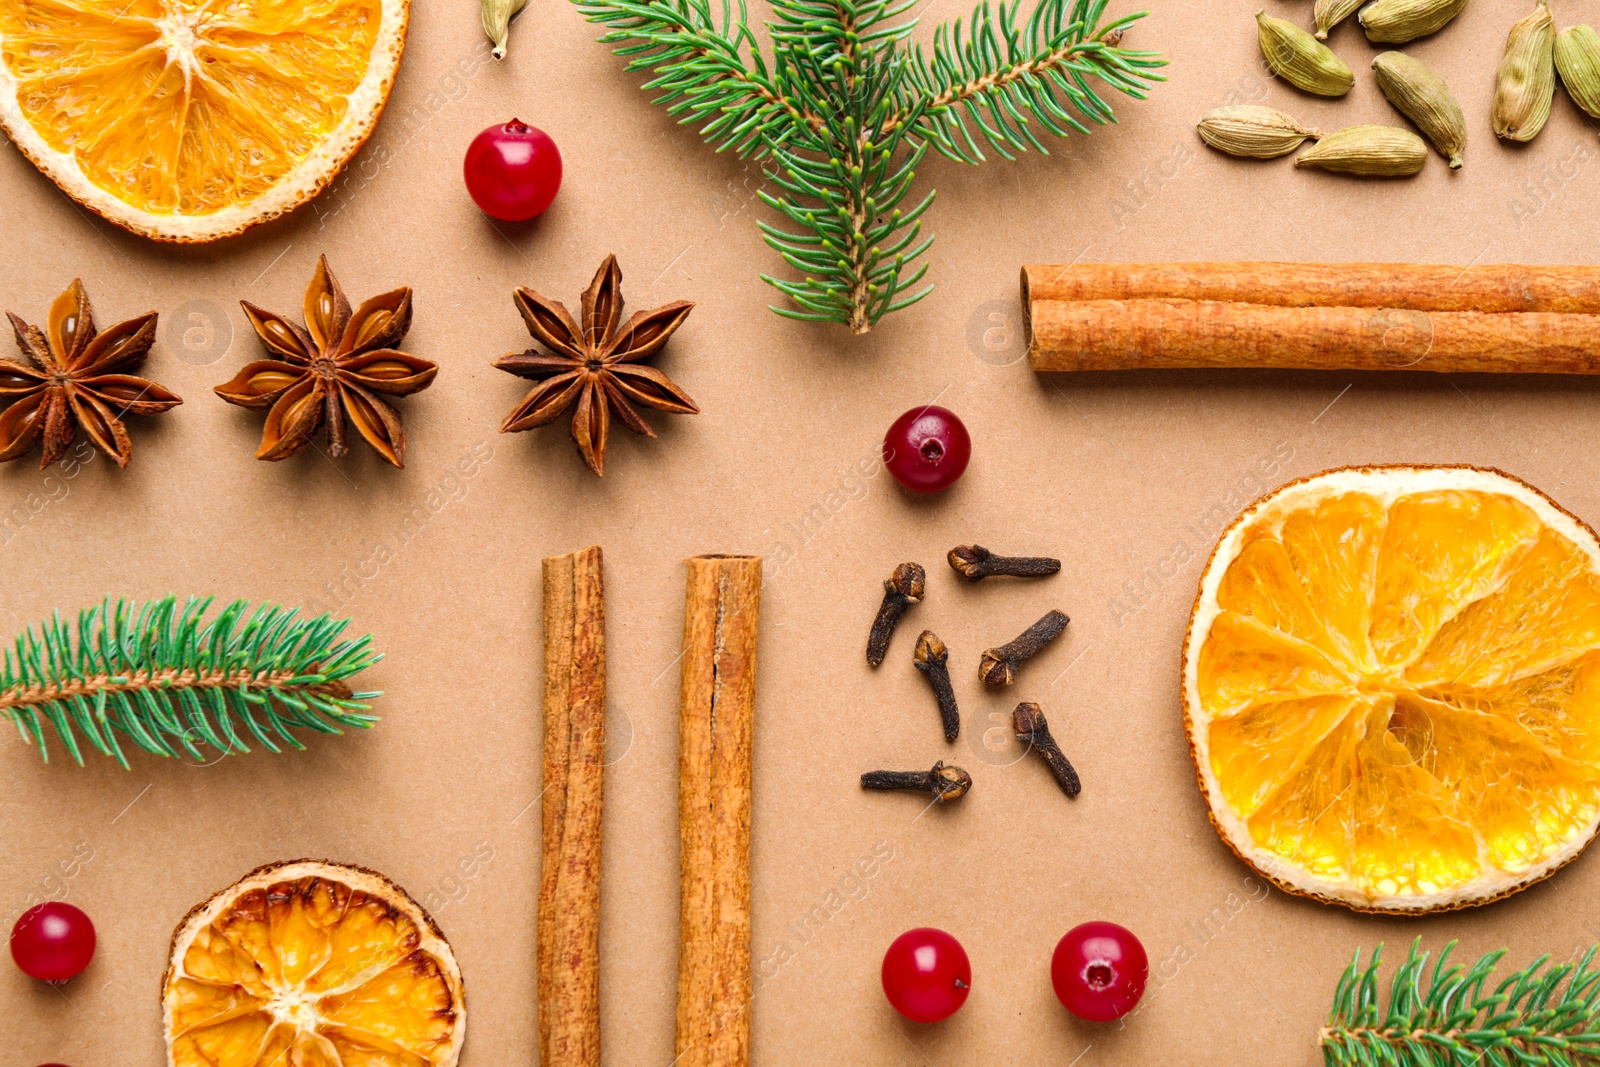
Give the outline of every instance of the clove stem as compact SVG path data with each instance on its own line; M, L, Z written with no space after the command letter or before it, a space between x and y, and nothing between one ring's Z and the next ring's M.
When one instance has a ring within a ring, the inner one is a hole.
M931 631L925 631L919 636L914 653L914 665L927 679L935 695L946 741L953 742L959 736L960 721L958 708L948 672L948 653L945 644Z
M1053 609L1011 642L984 652L979 665L979 678L988 685L1011 685L1021 664L1034 656L1061 634L1069 623L1068 615Z
M861 774L862 788L873 790L905 790L931 794L934 801L940 803L956 800L967 793L972 783L970 775L961 768L937 761L929 771L874 771Z
M1018 704L1013 713L1014 736L1039 754L1046 763L1061 789L1070 798L1076 797L1081 791L1081 783L1078 774L1052 735L1040 705L1030 702L1023 702Z
M968 582L977 582L992 576L1007 576L1023 578L1045 577L1057 573L1061 568L1060 560L1048 557L1012 557L997 555L982 545L959 545L946 555L950 566Z
M866 654L869 665L876 668L886 657L890 640L901 617L908 608L921 600L925 589L925 571L919 564L908 562L897 566L889 579L884 582L884 596L870 631Z

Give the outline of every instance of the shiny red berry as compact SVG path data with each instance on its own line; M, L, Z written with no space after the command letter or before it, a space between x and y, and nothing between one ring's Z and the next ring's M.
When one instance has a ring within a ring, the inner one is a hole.
M1075 926L1058 942L1051 964L1052 983L1057 997L1068 1010L1083 1019L1094 1021L1113 1021L1134 1009L1144 992L1148 975L1148 958L1140 941L1126 928L1110 922L1094 921Z
M516 222L533 218L547 209L556 196L562 178L562 159L555 142L542 131L514 119L507 123L489 127L478 134L467 148L464 164L466 185L474 201L487 214L499 220Z
M961 945L949 934L934 928L917 928L904 933L892 943L885 955L882 967L882 982L886 996L896 1011L909 1020L921 1023L937 1022L950 1016L964 1004L970 991L971 973L969 960Z
M946 489L961 477L967 466L971 453L971 441L963 422L952 412L939 406L926 406L908 411L895 420L884 438L883 453L885 465L897 482L911 491L932 492Z
M96 945L96 933L92 922L80 908L61 902L48 902L29 909L15 923L10 940L10 948L15 962L23 972L38 980L56 982L73 978L86 968L93 957Z

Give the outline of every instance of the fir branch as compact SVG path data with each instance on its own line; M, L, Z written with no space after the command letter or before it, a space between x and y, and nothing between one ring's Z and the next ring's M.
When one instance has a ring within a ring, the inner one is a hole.
M965 40L961 21L937 29L930 59L919 48L910 80L927 103L920 130L943 155L974 164L985 159L972 133L973 126L998 153L1008 159L1030 148L1049 154L1030 126L1035 121L1054 137L1091 132L1080 118L1099 124L1116 121L1111 108L1089 83L1092 77L1134 98L1143 99L1152 82L1163 80L1152 71L1165 63L1156 53L1116 48L1127 27L1146 14L1140 11L1103 26L1098 23L1108 0L1038 0L1024 31L1015 24L1022 1L1000 2L993 15L986 0L972 14Z
M616 46L613 53L628 59L626 71L650 70L656 75L642 87L658 94L652 102L665 105L680 124L700 124L699 134L719 152L731 150L740 157L761 156L770 140L785 141L791 128L816 128L821 120L801 107L782 90L783 72L772 73L748 24L744 0L739 0L737 17L727 0L722 1L720 16L712 10L711 0L574 0L587 19L610 29L599 41Z
M1455 940L1444 948L1430 973L1426 973L1429 954L1420 950L1420 937L1393 976L1387 1011L1381 1007L1377 975L1382 945L1375 949L1367 968L1361 969L1360 950L1337 984L1332 1012L1319 1040L1327 1067L1592 1067L1600 1063L1600 970L1590 966L1597 948L1590 948L1579 961L1546 968L1548 954L1485 991L1491 975L1505 950L1488 953L1469 968L1446 964Z
M761 201L784 217L786 224L759 223L765 239L803 277L797 282L761 275L795 305L772 310L792 318L843 323L857 334L928 294L932 286L917 289L928 268L922 257L933 239L921 237L920 218L934 200L931 191L903 210L927 148L971 164L985 159L979 139L1007 158L1027 149L1046 150L1033 127L1057 137L1115 120L1110 107L1091 85L1091 79L1141 99L1164 62L1155 53L1117 48L1123 32L1143 12L1101 24L1107 0L1038 0L1023 29L1017 25L1022 0L991 9L983 0L964 35L961 22L937 29L930 55L907 44L916 22L904 17L917 0L773 0L772 57L769 63L750 28L744 2L708 0L573 0L589 20L609 28L600 39L629 61L627 69L654 72L645 85L679 122L695 124L713 148L764 161L774 192L758 191Z
M249 751L241 731L276 753L281 742L295 749L305 748L290 729L340 734L341 727L368 728L377 718L366 713L377 692L354 692L344 681L383 658L370 650L371 636L340 641L346 622L324 616L302 621L296 611L265 603L249 614L247 601L234 601L208 622L203 620L212 600L189 597L180 610L175 596L143 603L120 601L83 609L72 627L58 616L21 634L0 659L0 710L48 761L47 728L52 729L77 764L84 763L80 734L98 751L128 765L119 737L163 757L186 754L203 760L202 744L224 753Z
M797 72L807 106L822 118L821 130L800 132L786 143L769 146L778 170L768 176L783 196L757 191L762 201L795 224L790 231L759 222L767 243L806 276L800 283L762 277L792 299L796 309L773 307L779 314L798 319L841 322L857 333L865 332L886 313L919 300L929 289L901 296L925 274L926 264L916 262L932 240L919 241L920 217L932 201L931 193L907 212L900 209L913 184L925 145L907 137L909 125L895 127L906 63L891 47L910 30L892 20L909 5L882 0L857 7L830 0L781 0L776 6L783 20L773 27L774 41L789 70Z

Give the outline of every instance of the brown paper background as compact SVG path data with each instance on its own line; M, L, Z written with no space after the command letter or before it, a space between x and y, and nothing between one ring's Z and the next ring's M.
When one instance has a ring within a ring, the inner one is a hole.
M85 216L13 150L0 151L0 211L10 250L0 265L0 303L37 321L64 283L81 274L104 323L159 308L163 331L147 371L188 401L171 415L136 422L133 466L121 474L102 458L42 475L28 460L0 469L0 632L116 595L199 592L332 608L378 638L382 724L366 735L313 739L309 753L253 754L202 767L137 755L129 772L98 756L80 770L58 749L48 767L12 734L0 747L0 910L61 896L89 910L101 935L92 969L57 991L0 965L0 1040L7 1063L148 1067L162 1062L158 992L170 930L190 906L264 861L324 855L381 869L427 903L455 946L468 984L468 1067L534 1063L533 919L538 857L539 558L597 542L606 548L613 762L607 773L602 980L607 1064L670 1064L676 939L675 725L684 556L726 550L767 556L755 762L754 1059L757 1064L1309 1064L1335 980L1355 947L1463 938L1463 955L1506 945L1516 964L1600 937L1600 859L1586 857L1545 884L1477 912L1413 921L1361 917L1265 891L1208 827L1186 752L1177 699L1180 644L1198 572L1222 524L1261 490L1334 465L1398 461L1490 464L1527 478L1591 523L1600 517L1594 385L1580 380L1159 372L1039 381L1022 362L1015 279L1021 262L1237 258L1592 263L1600 166L1595 131L1559 93L1550 127L1527 149L1496 145L1486 118L1501 41L1525 4L1478 0L1445 32L1413 49L1457 89L1472 130L1465 169L1379 184L1221 158L1199 145L1192 122L1225 100L1270 102L1314 123L1396 122L1365 69L1374 51L1351 24L1333 35L1359 79L1346 101L1312 101L1261 73L1249 3L1162 0L1131 41L1169 51L1171 79L1146 103L1115 101L1121 123L1038 156L971 169L930 158L933 297L864 338L777 319L756 273L779 265L757 236L756 172L673 125L569 5L535 0L517 25L508 62L489 65L472 3L420 0L388 114L335 188L291 217L206 248L160 247ZM258 352L236 300L292 312L322 250L355 300L403 283L416 287L416 323L404 347L443 366L432 389L401 402L411 442L406 471L389 470L362 448L339 465L312 451L279 466L253 460L262 419L209 393ZM659 362L704 408L697 418L656 417L659 441L615 433L603 482L585 471L563 429L496 434L525 385L488 363L529 343L509 296L518 284L574 301L607 251L619 254L631 307L700 302ZM566 180L554 208L531 225L492 225L465 196L459 160L473 132L515 114L548 130L563 148ZM1144 940L1154 971L1146 1001L1125 1026L1079 1024L1053 1001L1047 960L1064 930L1091 917L1124 922ZM925 923L953 931L973 958L976 985L966 1008L942 1026L913 1027L891 1013L877 984L881 952L896 934ZM875 466L883 430L901 410L935 399L962 414L976 442L969 473L943 497L910 499ZM1016 699L1040 700L1086 782L1074 803L995 732ZM976 788L955 808L924 813L914 796L862 796L854 779L866 768L926 766L940 756L969 767ZM1000 695L977 691L976 657L1053 606L1074 617L1069 634ZM876 673L860 653L883 578L903 558L929 567L929 591ZM1061 575L1037 584L958 585L941 555L970 541L1063 557ZM922 626L947 640L967 724L953 750L940 741L930 695L908 660ZM1600 19L1592 0L1561 0L1559 22ZM928 0L928 21L964 14L963 0ZM1308 25L1309 3L1266 2Z

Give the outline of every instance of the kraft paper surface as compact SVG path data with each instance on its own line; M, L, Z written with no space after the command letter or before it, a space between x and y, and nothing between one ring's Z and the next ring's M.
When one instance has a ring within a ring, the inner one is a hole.
M97 922L100 950L86 974L56 989L0 965L0 1042L6 1063L155 1067L163 1062L159 994L170 932L189 908L263 862L323 856L382 870L428 907L456 950L467 989L466 1067L535 1062L534 937L539 832L540 558L597 543L605 547L610 697L601 942L605 1063L665 1067L672 1062L677 900L676 713L685 557L712 551L765 557L755 750L753 1060L756 1065L1311 1064L1336 980L1355 949L1462 940L1461 959L1504 945L1514 966L1600 938L1600 855L1498 904L1417 921L1360 916L1270 890L1217 840L1196 787L1179 708L1179 651L1200 571L1224 524L1261 492L1334 465L1383 462L1472 463L1517 474L1590 523L1600 520L1600 388L1592 380L1224 372L1035 377L1023 358L1017 271L1024 262L1254 259L1594 263L1600 175L1597 131L1558 90L1553 120L1529 147L1497 145L1487 115L1504 34L1526 5L1477 0L1445 31L1408 48L1452 84L1469 118L1466 167L1452 174L1437 156L1411 181L1365 181L1218 156L1193 131L1201 113L1224 102L1273 104L1313 126L1400 123L1366 69L1375 53L1351 19L1330 41L1358 75L1347 99L1310 99L1263 72L1250 3L1161 1L1127 38L1173 59L1148 103L1114 97L1119 124L979 169L928 156L933 296L864 337L779 319L758 273L785 270L760 239L759 167L711 151L644 94L572 5L538 0L517 20L506 62L489 60L474 4L416 0L405 58L383 121L331 189L289 217L208 247L160 246L86 215L9 146L0 151L0 207L10 251L0 263L0 306L40 323L55 293L82 276L102 324L158 309L160 335L144 373L185 397L171 414L130 421L135 454L125 473L83 445L45 473L34 457L0 467L0 635L114 597L193 593L273 601L346 616L387 655L362 681L384 691L371 732L308 739L309 751L185 761L134 754L130 771L92 753L80 769L57 744L48 765L8 727L0 746L0 907L6 921L45 898L77 903ZM322 251L353 300L411 284L416 318L402 348L441 364L432 388L399 401L410 443L404 471L388 468L361 442L339 463L314 449L279 465L254 460L263 418L210 392L262 353L237 301L294 315ZM618 254L630 309L698 302L656 362L701 405L697 417L654 415L655 441L614 427L603 481L584 468L564 428L497 433L528 385L489 364L532 345L510 298L519 284L575 304L605 254ZM514 115L551 133L565 156L564 188L547 215L527 225L495 224L476 210L462 184L461 155L476 131ZM1122 922L1143 939L1152 967L1144 1003L1120 1024L1079 1023L1052 997L1049 956L1065 930L1090 918ZM918 1027L895 1016L880 990L881 953L901 931L926 924L959 937L975 969L971 999L947 1023ZM970 470L947 494L911 498L881 468L881 434L902 411L933 401L957 411L975 441ZM1054 607L1072 616L1068 632L1004 691L980 692L976 660ZM903 559L928 567L928 596L906 615L882 669L868 670L862 650L885 576ZM960 583L943 560L949 547L974 541L1002 551L1060 556L1062 573L1040 582ZM937 811L910 795L862 793L861 771L925 768L941 757L973 773L971 795ZM1010 739L1010 708L1038 700L1084 781L1074 802ZM944 638L965 722L950 747L910 650L924 627ZM966 13L965 0L925 0L920 34ZM1558 22L1596 21L1600 4L1570 0ZM1310 4L1273 3L1272 12L1310 25Z

